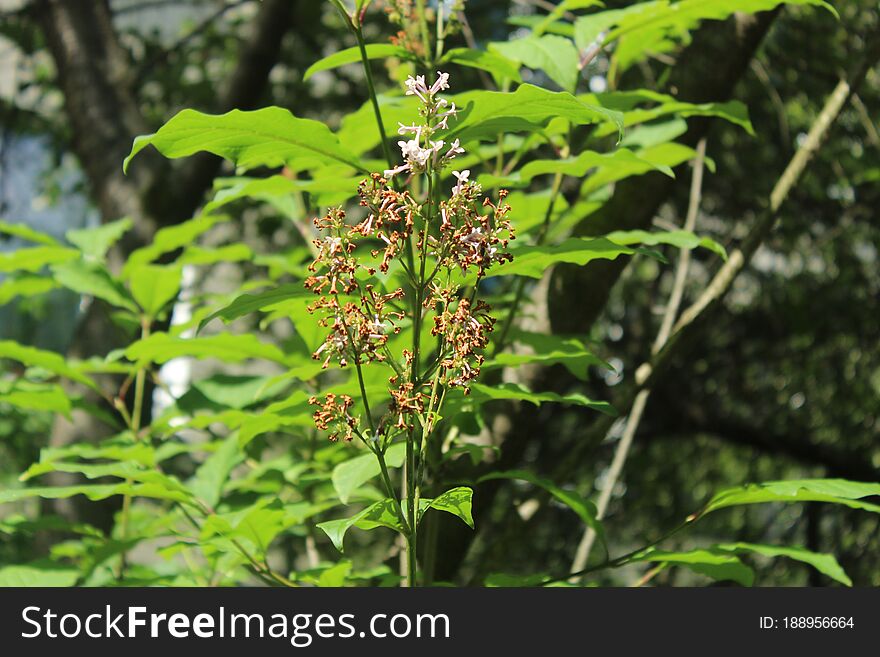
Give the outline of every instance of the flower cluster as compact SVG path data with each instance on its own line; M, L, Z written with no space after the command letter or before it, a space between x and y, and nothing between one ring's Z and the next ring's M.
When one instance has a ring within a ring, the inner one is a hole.
M449 75L441 72L430 86L422 75L406 80L406 93L419 99L421 120L411 125L400 125L402 164L362 181L357 191L364 218L350 223L340 207L314 222L322 236L314 241L316 256L304 285L319 297L308 308L330 332L312 356L328 367L332 361L343 367L353 363L359 366L373 362L386 363L393 370L389 378L388 400L371 428L376 439L428 425L439 410L437 386L462 388L467 395L470 384L479 374L495 323L489 304L477 298L480 282L492 266L512 260L508 243L515 238L504 191L499 192L497 202L483 196L481 185L470 179L470 170L451 171L453 182L442 200L439 187L444 171L463 150L457 139L448 144L441 138L456 114L456 106L439 95L449 87ZM335 437L356 434L358 420L350 415L351 398L328 395L314 416L319 429L333 428ZM412 348L395 352L388 340L400 332L404 321L410 320L415 332L427 323L434 338L431 353L420 352L417 339ZM409 179L424 175L431 191L423 200L407 189ZM383 278L406 275L408 291L379 283ZM408 179L395 186L390 181L404 172ZM365 245L371 257L358 247Z
M329 439L334 442L338 440L341 435L345 441L351 441L360 421L348 412L354 402L353 398L347 395L336 395L328 392L322 403L317 397L313 396L309 399L309 404L319 406L313 415L316 427L320 430L331 430Z
M392 43L407 50L420 59L426 55L425 46L420 29L420 19L417 8L413 0L387 0L385 9L391 23L397 25L399 30L395 36L390 39ZM431 34L438 34L437 23L444 39L461 31L462 27L461 18L466 0L431 0L425 8L425 19Z
M420 114L423 118L423 123L409 125L399 124L398 134L402 136L410 135L411 139L398 141L404 162L400 165L384 172L385 177L390 178L404 172L415 174L423 173L428 170L439 171L457 155L465 152L457 138L447 145L442 139L433 140L435 132L448 129L448 121L458 113L455 104L437 96L440 92L449 88L447 73L438 72L438 77L429 88L426 83L424 76L410 77L406 80L406 95L416 96L422 103Z

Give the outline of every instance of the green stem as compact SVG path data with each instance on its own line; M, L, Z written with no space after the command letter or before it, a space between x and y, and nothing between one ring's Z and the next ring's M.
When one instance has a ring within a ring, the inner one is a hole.
M129 429L133 433L135 441L141 440L138 434L140 433L145 388L146 366L140 366L136 373L133 406L132 414L123 414L127 421ZM124 544L127 538L131 506L131 495L126 492L123 497L120 524L120 541ZM123 580L127 565L127 550L123 547L121 552L117 580ZM147 339L150 334L151 318L145 317L141 321L141 339ZM126 478L126 489L130 488L133 482L132 478Z
M376 91L370 63L367 54L361 26L358 23L351 26L357 40L369 94L381 140L383 152L388 164L389 169L395 168L389 142L384 125Z
M426 13L425 0L417 0L417 7L419 18L419 24L421 36L423 43L423 47L425 55L425 64L428 69L433 68L434 61L431 57L430 37Z

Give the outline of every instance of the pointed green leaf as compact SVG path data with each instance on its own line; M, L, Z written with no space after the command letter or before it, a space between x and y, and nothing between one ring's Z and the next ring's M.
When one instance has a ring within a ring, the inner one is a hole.
M471 385L471 397L477 400L512 400L525 401L537 405L546 402L551 402L592 408L608 415L617 415L616 411L609 403L590 399L579 393L572 393L563 395L553 392L533 392L521 384L509 382L494 386L477 383Z
M44 266L67 262L80 256L75 249L59 246L39 246L28 248L20 248L10 252L0 253L0 273L7 273L21 271L34 273L40 271Z
M503 82L505 79L520 83L521 79L518 63L507 58L498 53L462 47L452 49L446 52L442 58L441 63L452 63L468 67L480 69L489 72L497 82Z
M457 137L465 142L483 139L496 139L500 132L532 132L547 125L554 118L563 118L577 125L611 122L622 130L623 122L621 113L585 104L568 92L553 92L528 84L523 84L513 92L473 91L460 94L452 98L459 108L458 121L451 123L447 140Z
M89 377L69 365L62 356L56 353L18 344L17 342L5 340L0 342L0 358L7 358L18 361L28 367L39 367L59 376L81 383L97 390L97 384Z
M180 289L182 271L181 266L165 265L142 265L132 270L129 284L135 300L149 317L154 317L171 301L175 299Z
M0 587L69 587L74 585L79 577L79 573L76 569L66 566L49 562L34 562L26 565L10 565L0 568Z
M542 70L565 91L574 92L579 74L578 66L579 60L578 52L571 39L551 34L540 36L529 36L524 38L490 44L490 49L511 60L518 62L531 69Z
M331 479L335 490L341 501L347 504L353 493L364 484L380 474L381 470L376 456L372 453L366 453L338 464L333 471ZM385 453L385 459L388 467L401 467L405 457L406 443L397 443L390 446Z
M769 558L783 557L802 562L811 566L821 573L836 581L848 586L852 586L851 580L833 555L813 552L799 547L783 547L739 542L735 543L718 545L713 549L737 553L746 552L759 554Z
M155 235L151 244L136 250L130 254L123 268L122 273L123 278L130 278L135 270L144 265L151 263L161 256L194 244L197 238L206 232L223 219L217 216L209 217L200 216L185 222L160 229Z
M126 172L132 158L147 146L152 145L168 158L186 157L200 151L207 151L231 161L237 166L247 169L259 166L277 167L300 160L327 163L342 163L367 173L360 161L341 146L337 138L325 124L315 120L298 118L285 109L277 107L268 107L252 111L233 110L223 115L211 115L188 109L182 110L154 134L137 137L123 167Z
M701 549L685 552L667 552L651 549L631 559L632 562L650 562L683 566L693 571L711 578L717 581L733 581L743 586L750 587L754 582L754 572L735 555L730 553Z
M597 511L595 505L588 500L581 497L575 493L564 490L557 486L551 481L524 470L510 470L490 473L480 478L480 482L497 479L521 480L532 484L544 489L560 502L572 509L581 519L585 524L593 529L604 545L605 541L604 527L597 517Z
M165 333L155 333L146 338L135 342L125 349L125 357L134 362L143 362L164 363L174 358L187 357L199 359L214 358L222 361L235 363L251 358L265 359L282 363L286 363L286 356L276 345L262 342L253 334L239 335L226 334L192 338L188 339L169 335Z
M593 260L600 259L614 260L621 255L633 255L638 251L603 238L569 238L557 245L529 246L512 250L514 257L513 261L494 267L487 272L487 277L507 275L520 275L538 279L542 278L548 269L559 263L568 263L582 266Z
M726 260L728 255L722 245L708 237L700 237L689 231L680 230L651 232L639 230L631 231L616 231L603 236L609 240L616 243L629 246L635 244L654 245L667 244L684 249L693 249L699 247L705 248L717 254Z
M474 522L472 514L472 502L473 490L468 487L457 487L447 491L436 498L420 500L419 509L419 522L427 510L432 508L449 513L458 517L464 521L471 529L474 529Z
M128 217L92 228L69 230L66 234L66 238L79 249L88 258L102 261L111 247L132 227L133 223Z
M139 309L130 299L127 292L121 284L112 277L105 267L99 264L89 262L81 259L54 265L52 269L54 278L61 285L79 294L99 298L116 307L136 313Z
M244 294L238 297L230 304L216 311L201 321L198 328L198 332L212 320L218 318L222 319L224 323L228 323L243 316L259 311L270 311L277 305L291 299L298 298L314 297L313 293L305 289L302 284L284 284L256 294Z
M574 338L525 332L515 332L512 337L513 343L518 343L531 349L533 353L515 353L503 352L496 355L482 366L487 370L499 367L516 367L526 364L537 364L546 365L563 364L577 379L586 380L590 366L612 369L611 365L596 356L580 341Z
M24 275L11 276L4 279L0 284L0 306L5 305L18 296L25 297L37 296L58 288L60 286L51 278L22 274Z
M734 506L778 502L785 503L808 502L825 502L876 513L880 513L880 506L860 500L864 498L880 496L880 483L857 482L840 479L814 479L810 480L792 480L767 482L728 489L715 495L701 512L695 514L694 518L700 517L709 513Z
M48 246L60 246L57 240L48 234L40 232L23 223L10 223L0 220L0 234L9 235L24 240Z
M305 73L302 80L307 80L317 72L334 69L344 65L361 62L360 48L355 46L334 53L312 64ZM398 57L404 59L411 59L411 54L406 49L390 44L381 43L377 44L365 44L367 59L381 59L389 57Z
M368 530L381 526L387 527L396 531L402 531L402 525L395 509L395 505L391 499L384 499L373 504L361 512L349 518L323 522L317 525L330 539L339 552L343 552L343 542L346 532L352 527Z

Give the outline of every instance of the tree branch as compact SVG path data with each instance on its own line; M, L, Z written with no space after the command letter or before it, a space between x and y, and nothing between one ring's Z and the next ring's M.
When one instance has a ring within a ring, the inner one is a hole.
M623 471L633 441L650 395L650 388L644 387L636 396L628 417L622 438L616 448L608 474L605 478L597 505L597 520L604 518L614 489ZM652 347L652 353L656 354L664 347L668 339L680 306L690 265L690 250L682 247L674 277L673 288L657 335ZM694 231L701 201L706 145L706 139L702 138L698 144L691 184L688 209L683 229L690 232ZM586 567L596 536L595 530L591 527L587 527L579 544L570 571L579 572Z

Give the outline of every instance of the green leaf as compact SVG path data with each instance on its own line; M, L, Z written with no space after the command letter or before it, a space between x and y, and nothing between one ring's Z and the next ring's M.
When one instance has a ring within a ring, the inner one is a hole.
M517 63L497 53L493 52L462 47L448 50L441 59L440 64L451 63L463 66L480 69L489 72L497 82L501 83L505 80L511 80L518 83L522 82Z
M304 82L317 72L334 69L344 65L361 62L360 47L355 46L334 53L312 64L306 71L303 77ZM367 58L371 60L392 57L407 59L411 58L410 52L401 47L390 44L365 44Z
M0 342L0 358L7 358L15 360L29 367L39 367L59 376L78 382L97 390L97 384L89 377L69 365L62 356L56 353L18 344L17 342L5 340Z
M578 66L579 60L578 52L570 38L550 34L537 37L533 36L490 44L490 49L511 60L518 62L531 69L542 70L565 91L574 92L579 74Z
M579 393L573 393L562 395L552 392L533 392L521 384L509 382L494 386L475 383L471 385L471 396L475 401L486 400L511 400L526 401L536 405L546 402L551 402L592 408L608 415L616 416L616 412L610 404L606 402L592 400Z
M13 224L0 220L0 234L8 235L32 242L49 246L60 246L58 242L54 238L47 234L38 231L23 223L17 223Z
M515 588L522 587L536 587L541 586L543 582L549 578L549 575L542 573L536 573L525 575L521 575L498 573L494 573L487 576L484 581L485 586L490 587Z
M345 585L348 576L352 569L352 562L345 560L323 571L320 575L317 584L320 587L341 587Z
M13 390L0 394L0 404L5 403L23 410L49 412L58 413L70 418L71 402L66 393L58 386L48 386L27 390Z
M703 549L699 549L687 552L667 552L651 549L633 558L630 562L650 562L683 566L695 572L709 577L717 581L733 581L743 586L751 586L754 582L754 572L735 555L729 553Z
M638 252L634 249L615 243L605 238L574 238L569 238L557 245L535 246L522 247L512 251L514 258L512 262L508 262L489 270L486 276L520 275L538 279L542 278L548 269L557 263L568 263L582 266L593 260L600 259L613 260L622 255L632 255Z
M183 266L188 265L209 265L217 263L229 263L247 261L254 259L254 254L250 247L241 243L234 243L215 248L201 247L196 245L187 247L181 255L176 259L175 264Z
M19 296L26 297L37 296L58 288L60 286L51 278L29 275L25 274L7 278L0 282L0 306L5 305L13 299Z
M0 568L0 587L69 587L74 585L79 577L79 572L75 569L58 564L42 561L24 565L11 565Z
M180 289L182 269L180 265L142 265L131 271L130 288L135 300L149 317L154 317L171 301L176 298Z
M169 335L165 333L155 333L146 338L135 342L125 349L125 357L134 362L143 362L164 363L174 358L185 357L198 359L213 358L226 362L236 363L251 358L259 358L284 363L288 360L285 355L279 348L272 344L261 342L253 334L241 335L224 334L186 339Z
M664 29L675 30L686 29L703 20L724 20L736 12L756 13L762 11L768 11L782 4L809 5L824 7L839 18L835 9L826 0L683 0L675 3L663 2L645 3L649 6L642 12L635 12L624 15L617 28L611 31L606 39L606 43L627 35L640 31Z
M480 478L480 482L497 479L521 480L542 488L552 495L555 499L567 506L578 515L585 524L593 529L604 545L605 541L604 527L597 517L597 510L594 504L588 500L581 497L575 493L564 490L557 486L551 481L524 470L510 470L490 473Z
M269 377L246 375L231 375L219 373L193 382L191 390L178 399L178 406L183 409L189 411L191 402L200 408L207 407L198 405L200 401L206 401L219 409L227 408L238 409L243 409L265 400L275 395L287 385L286 380ZM197 399L191 399L191 395Z
M79 257L79 253L74 249L60 246L39 246L30 248L20 248L7 253L0 253L0 273L6 273L19 271L32 272L38 272L45 266L66 262Z
M492 175L482 175L479 180L485 186L512 186L528 184L536 176L554 173L558 173L582 179L591 169L608 168L615 172L621 170L643 172L651 170L657 170L670 177L675 177L670 167L643 159L628 149L622 148L609 153L600 153L592 151L585 151L572 158L549 160L534 160L523 166L517 174L504 177L496 177Z
M233 468L241 462L244 456L239 449L238 440L235 435L231 435L223 441L219 449L206 460L199 468L193 478L189 483L189 488L193 494L212 508L219 502L225 484Z
M755 134L749 116L747 106L739 101L733 101L696 104L677 100L674 96L649 90L634 90L582 95L578 97L585 102L623 113L624 127L628 128L635 125L644 124L665 116L676 116L682 118L698 116L719 118L739 126L751 135ZM596 129L596 137L612 134L608 127L602 126ZM636 107L640 103L653 103L654 107L646 108Z
M472 502L473 490L468 487L457 487L447 491L436 498L432 499L421 499L419 505L419 522L426 511L431 508L446 512L456 516L463 520L471 529L474 529L474 521L472 515Z
M317 525L330 539L339 552L343 552L343 542L346 532L352 527L368 530L382 526L398 531L402 531L403 527L392 500L389 498L376 502L361 512L349 518L323 522Z
M191 496L181 491L169 489L165 485L155 483L135 484L121 483L117 484L90 484L74 486L54 487L39 487L11 489L0 489L0 504L15 502L25 499L36 497L48 499L60 499L83 495L92 501L99 501L113 496L126 495L164 500L177 501L183 503L192 504Z
M219 189L212 200L204 207L203 212L209 214L232 202L244 198L253 198L262 201L271 201L278 198L287 198L298 192L308 192L313 194L328 193L338 193L350 196L363 177L337 176L307 180L293 180L279 174L265 178L249 178L245 177L229 179L230 184Z
M338 464L333 470L331 479L335 490L340 500L347 504L353 493L365 483L379 475L381 471L377 458L373 453L366 453ZM405 457L406 443L397 443L390 446L385 453L385 459L388 466L393 467L401 467Z
M486 139L496 139L500 132L532 132L547 125L554 118L563 118L577 125L611 122L622 130L623 120L620 113L584 103L568 92L552 92L530 84L522 84L513 92L475 91L462 93L451 99L460 108L457 121L448 134L448 139L458 137L464 142Z
M823 502L837 504L880 514L880 506L861 501L865 497L880 496L880 483L857 482L840 479L814 479L812 480L797 480L777 481L754 484L729 489L716 494L704 508L691 518L695 519L712 512L735 506L775 502L789 503L802 502Z
M163 255L185 247L191 246L195 240L223 219L219 217L207 217L201 216L182 223L160 229L155 235L151 244L136 250L130 254L123 268L122 273L123 278L130 278L139 267L150 263Z
M802 562L811 566L821 573L836 581L848 586L852 586L851 580L833 555L813 552L800 547L783 547L739 542L735 543L717 545L713 549L737 553L746 552L759 554L766 557L783 557Z
M295 298L315 297L313 293L305 289L301 283L281 285L256 294L245 294L238 297L230 304L214 312L199 323L198 332L213 319L220 318L224 323L228 323L243 316L259 311L271 311L279 304Z
M130 299L124 287L110 275L108 271L102 265L85 261L79 260L57 264L52 267L53 276L59 284L79 294L102 299L113 306L137 313L138 308Z
M708 237L700 237L689 231L679 230L675 231L649 232L641 230L634 230L630 231L617 231L603 236L613 242L624 245L641 244L650 245L667 244L684 249L693 249L699 247L705 248L717 254L726 260L727 254L723 246Z
M133 223L128 217L92 228L69 230L66 234L66 238L80 250L86 258L102 261L111 247L132 227Z
M585 381L588 376L588 368L592 366L613 369L608 363L594 355L582 342L575 338L524 332L519 331L512 335L512 340L531 349L532 353L514 353L504 352L496 355L482 366L487 370L499 367L516 367L526 364L540 364L545 366L562 364L577 378Z
M368 172L356 157L343 148L336 137L325 124L315 120L298 118L285 109L276 106L252 111L233 110L223 115L211 115L188 109L182 110L154 134L137 137L123 167L126 172L132 158L147 146L152 145L168 158L185 157L201 151L207 151L231 161L238 167L251 168L259 166L276 167L299 161L327 163L341 162L361 171Z

